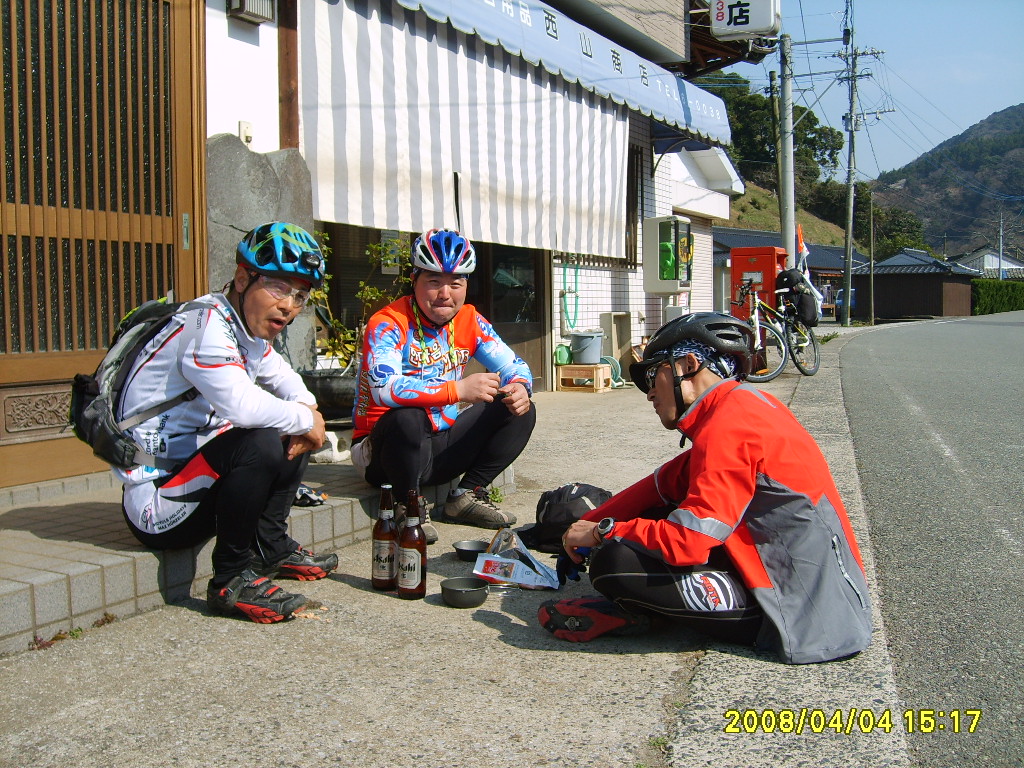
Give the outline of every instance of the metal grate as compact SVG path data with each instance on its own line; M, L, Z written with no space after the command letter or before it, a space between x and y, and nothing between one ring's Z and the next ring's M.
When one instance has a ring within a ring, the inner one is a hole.
M275 0L227 0L227 16L237 18L255 24L259 24L263 22L273 22L275 18Z
M168 0L11 0L0 4L0 79L2 87L0 202L0 355L83 351L104 348L119 317L141 301L163 295L173 287L174 232L171 157L170 9Z

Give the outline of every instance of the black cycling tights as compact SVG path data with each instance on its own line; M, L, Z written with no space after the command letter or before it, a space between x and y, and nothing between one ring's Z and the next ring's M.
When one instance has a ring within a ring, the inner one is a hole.
M536 406L531 402L529 411L521 416L513 415L500 400L489 403L477 403L461 412L450 429L435 433L423 408L392 408L379 418L367 439L372 442L371 459L365 473L366 481L377 486L387 482L393 486L396 501L404 503L408 490L446 483L464 474L459 486L469 489L488 485L519 456L529 441L536 422Z
M216 533L216 542L212 557L215 584L225 583L249 566L252 551L268 562L278 561L299 546L287 533L287 521L291 506L309 459L308 452L293 461L287 461L284 442L275 428L251 429L233 428L209 441L177 471L162 481L159 491L161 502L193 508L180 523L161 533L141 531L129 522L130 529L142 544L153 549L171 549L193 547Z
M754 644L763 619L763 613L739 576L725 558L702 566L676 567L636 550L624 541L610 540L592 556L589 573L593 587L630 613L667 616L690 628L720 640L750 646Z

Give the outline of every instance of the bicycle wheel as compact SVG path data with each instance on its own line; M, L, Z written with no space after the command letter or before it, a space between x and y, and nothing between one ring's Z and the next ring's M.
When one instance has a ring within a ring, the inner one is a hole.
M820 364L820 345L812 329L796 318L791 318L787 324L787 336L786 340L793 363L801 373L807 376L812 376L818 371Z
M788 350L782 335L773 325L760 325L761 335L758 346L754 349L753 369L746 379L754 383L764 383L770 381L779 375L788 361Z

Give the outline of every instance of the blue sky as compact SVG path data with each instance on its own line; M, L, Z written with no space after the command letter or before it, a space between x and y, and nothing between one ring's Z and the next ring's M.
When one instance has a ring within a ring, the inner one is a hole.
M873 77L858 80L859 109L861 113L892 108L897 111L866 119L867 127L856 135L856 163L859 179L874 178L878 173L903 166L946 139L956 135L995 112L1024 102L1024 0L987 0L980 2L945 0L854 0L853 13L854 42L857 48L884 51L879 58L860 57L858 70L871 70ZM841 36L845 6L844 0L782 0L783 30L796 42ZM848 89L845 82L833 82L835 75L799 77L794 81L794 102L808 107L824 92L821 100L813 109L821 122L843 131L842 115L848 111ZM793 46L795 74L842 69L843 60L829 56L843 48L840 42ZM753 89L768 88L768 71L780 69L778 54L771 54L760 65L743 65L731 69L751 81ZM844 148L840 180L845 180L846 157Z

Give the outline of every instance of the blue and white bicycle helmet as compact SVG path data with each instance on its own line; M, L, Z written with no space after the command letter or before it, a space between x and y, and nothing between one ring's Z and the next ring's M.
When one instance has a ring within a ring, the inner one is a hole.
M461 274L468 274L474 271L476 264L475 250L469 240L455 230L445 229L432 229L417 237L412 247L412 265L414 269L440 273Z
M243 237L236 249L236 263L245 265L260 274L275 277L297 278L309 282L313 288L321 288L325 274L324 258L321 250L315 239L305 230L293 224L281 222L273 222L258 226Z

